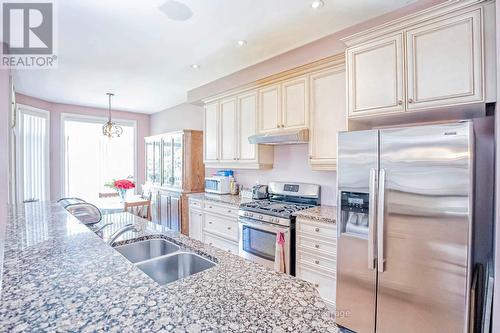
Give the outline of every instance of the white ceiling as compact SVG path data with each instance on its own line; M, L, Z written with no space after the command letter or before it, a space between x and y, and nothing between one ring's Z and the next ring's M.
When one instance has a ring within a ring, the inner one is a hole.
M107 107L106 91L117 93L112 103L114 109L148 113L153 113L184 102L187 91L249 66L347 27L401 7L412 1L405 0L324 0L325 6L317 10L310 9L311 0L178 0L189 7L193 14L190 19L183 21L171 20L159 9L167 0L65 0L58 2L58 51L59 67L53 70L22 70L15 73L16 90L21 93L55 102L100 107ZM249 41L245 47L239 47L236 42L241 39ZM191 69L190 64L200 64L200 69Z

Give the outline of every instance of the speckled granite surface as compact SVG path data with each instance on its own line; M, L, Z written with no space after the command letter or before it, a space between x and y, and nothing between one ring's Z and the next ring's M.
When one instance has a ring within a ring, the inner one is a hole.
M235 206L239 206L241 202L248 202L253 200L251 199L241 198L240 196L236 195L222 195L207 193L194 193L187 195L191 198L206 201L218 202Z
M158 237L167 238L214 259L218 263L215 267L165 286L160 286L56 204L42 203L31 203L11 207L7 229L2 293L0 299L0 331L17 332L48 331L92 332L99 331L124 332L336 332L332 314L310 284L247 261L218 249L154 225L125 213L108 215L102 223L112 222L117 225L105 230L104 238L108 237L116 226L132 222L136 223L140 233L126 233L120 243L126 242L131 237Z
M294 213L293 215L298 217L307 219L319 222L330 223L335 224L336 222L337 207L335 206L322 205L308 209L302 210Z

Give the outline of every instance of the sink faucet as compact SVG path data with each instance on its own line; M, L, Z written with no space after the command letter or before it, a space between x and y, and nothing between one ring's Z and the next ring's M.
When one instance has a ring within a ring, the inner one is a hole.
M107 223L103 225L99 228L93 231L95 232L95 233L99 235L99 232L100 234L103 230L104 229L108 226L113 225L113 223Z
M107 242L109 245L113 245L118 237L119 237L126 232L130 231L139 232L133 224L128 224L124 226L111 235Z

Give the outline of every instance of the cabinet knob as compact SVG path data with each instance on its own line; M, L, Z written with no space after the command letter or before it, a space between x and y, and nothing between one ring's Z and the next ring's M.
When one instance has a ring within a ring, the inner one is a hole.
M400 99L398 102L398 105L402 105L403 103L402 99L401 101Z
M317 245L316 243L315 248L319 249L320 245L318 243Z
M414 100L410 98L411 99L408 99L409 104L410 103L413 103L414 101Z
M210 224L212 224L212 222L207 222Z
M209 208L213 208L210 204L208 207Z
M315 260L315 264L319 264L320 263L319 260Z
M228 230L231 230L231 227L227 227Z
M232 210L227 210L228 213L232 213Z
M320 230L317 226L315 229L316 232L319 232Z
M318 285L320 284L316 283L313 285L317 288L320 286Z

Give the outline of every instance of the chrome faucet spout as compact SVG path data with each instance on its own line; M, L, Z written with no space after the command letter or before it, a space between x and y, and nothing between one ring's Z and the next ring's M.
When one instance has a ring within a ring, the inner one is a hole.
M139 232L133 224L127 224L118 230L112 235L110 237L107 242L108 244L113 245L118 238L123 234L129 231Z

